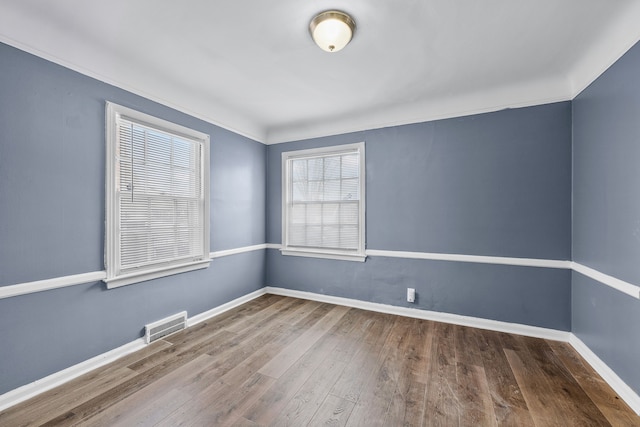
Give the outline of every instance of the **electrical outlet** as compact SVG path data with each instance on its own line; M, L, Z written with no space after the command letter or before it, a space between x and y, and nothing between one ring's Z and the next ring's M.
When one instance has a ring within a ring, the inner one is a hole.
M415 289L413 288L407 288L407 301L412 303L415 302Z

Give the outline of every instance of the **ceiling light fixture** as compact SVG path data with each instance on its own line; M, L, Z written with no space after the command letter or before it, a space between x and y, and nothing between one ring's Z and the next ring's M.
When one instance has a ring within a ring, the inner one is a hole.
M328 10L317 15L310 21L309 30L311 35L315 43L322 49L328 52L337 52L346 46L351 40L356 28L356 23L349 15L343 12L334 10Z

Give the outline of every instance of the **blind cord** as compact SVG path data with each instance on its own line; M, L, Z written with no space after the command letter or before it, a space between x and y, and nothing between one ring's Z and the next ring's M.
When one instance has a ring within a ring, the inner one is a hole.
M133 139L134 141L134 136L133 123L130 124L131 130L131 181L130 185L131 197L131 203L134 203L134 144Z

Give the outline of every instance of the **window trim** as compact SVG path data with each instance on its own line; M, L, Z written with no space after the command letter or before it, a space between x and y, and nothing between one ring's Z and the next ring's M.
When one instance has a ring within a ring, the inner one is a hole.
M184 272L207 268L210 264L210 157L209 153L210 139L209 135L111 102L107 101L105 109L106 163L105 202L105 249L104 260L107 277L103 280L109 289L171 275ZM200 169L202 176L202 187L204 196L203 217L203 226L202 259L160 266L141 268L140 271L119 273L118 222L116 183L116 162L115 150L117 143L117 123L119 116L157 130L200 142L202 148Z
M282 182L281 186L282 194L282 247L279 252L284 255L362 262L366 261L366 227L365 223L366 217L366 183L365 142L364 142L306 149L283 152L281 156L282 174ZM359 207L359 246L357 251L344 251L331 249L288 247L288 206L291 188L289 184L290 174L289 162L295 159L313 157L323 157L331 155L344 154L348 152L356 152L359 156L359 190L360 194Z

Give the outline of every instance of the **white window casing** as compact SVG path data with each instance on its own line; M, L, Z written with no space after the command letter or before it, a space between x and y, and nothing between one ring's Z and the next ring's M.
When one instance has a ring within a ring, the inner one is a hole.
M178 273L208 267L210 262L209 251L209 135L115 104L106 102L106 205L105 262L107 287L112 288Z
M365 142L358 143L286 152L282 152L282 254L289 255L356 261L365 261Z

